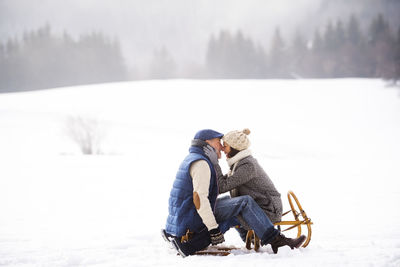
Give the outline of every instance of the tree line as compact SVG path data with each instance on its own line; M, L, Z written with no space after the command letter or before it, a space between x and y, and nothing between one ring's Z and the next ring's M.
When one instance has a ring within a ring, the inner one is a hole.
M240 31L235 34L222 30L217 37L212 36L209 40L206 57L207 76L213 78L295 78L299 77L310 78L375 77L396 81L400 79L400 26L395 33L382 15L376 16L364 32L361 28L360 23L356 16L352 15L344 24L340 19L336 23L328 22L323 32L316 30L312 40L307 40L298 32L290 42L286 42L282 36L279 28L276 28L269 49L256 44L253 40L245 37Z
M0 43L0 92L9 91L19 91L85 84L116 81L127 80L127 72L118 40L112 40L101 33L94 32L80 36L78 39L74 39L66 32L61 36L52 35L50 25L46 25L36 30L24 33L22 39L11 38L4 43Z
M352 15L344 22L340 20L327 23L322 31L317 29L312 38L305 38L299 31L290 42L284 39L279 28L276 28L269 46L263 46L255 42L240 31L234 34L223 30L216 36L211 35L206 49L204 63L197 66L178 66L166 47L155 51L151 63L144 78L151 79L186 78L229 78L233 79L308 78L332 78L355 77L382 78L396 82L400 79L400 27L395 31L385 19L383 15L377 15L367 27L362 28L356 16ZM123 81L139 76L129 72L122 53L119 41L108 37L99 32L85 34L76 39L66 32L59 36L52 33L49 24L24 34L20 39L12 38L0 44L0 92L11 91L18 91L84 84Z

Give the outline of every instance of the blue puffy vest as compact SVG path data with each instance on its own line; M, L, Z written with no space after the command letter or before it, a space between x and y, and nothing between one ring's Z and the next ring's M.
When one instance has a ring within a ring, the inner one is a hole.
M190 175L190 167L193 162L200 160L205 160L209 164L211 172L211 177L210 181L209 194L208 196L213 212L218 194L218 190L215 171L212 164L201 148L196 146L191 146L189 150L189 154L183 161L180 166L173 184L173 187L170 193L169 204L169 213L165 229L167 233L179 237L185 235L187 230L194 232L198 232L206 227L203 223L201 218L198 213L193 202L193 187L192 178Z

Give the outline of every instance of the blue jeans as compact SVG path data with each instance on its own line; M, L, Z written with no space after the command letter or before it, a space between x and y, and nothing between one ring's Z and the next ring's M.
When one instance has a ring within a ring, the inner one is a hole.
M214 211L215 218L220 225L221 232L225 232L230 228L226 229L229 225L231 227L233 222L237 221L236 216L241 215L251 228L255 231L256 235L260 238L263 245L268 243L274 239L278 235L279 231L275 229L273 224L264 212L253 199L252 197L247 195L231 198L228 196L222 198L218 198L216 204Z

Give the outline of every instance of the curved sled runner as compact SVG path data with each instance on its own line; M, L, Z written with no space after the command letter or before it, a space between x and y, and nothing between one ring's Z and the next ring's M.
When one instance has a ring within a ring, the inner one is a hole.
M283 232L291 230L297 228L297 237L300 237L302 233L302 226L307 226L307 234L305 242L302 245L303 248L307 247L311 240L312 231L311 226L313 223L307 215L293 191L288 191L287 195L289 203L291 210L288 211L282 214L282 217L291 213L293 214L295 220L289 221L285 221L283 220L274 224L274 225L279 227L284 226L290 226L282 231ZM260 246L259 240L252 229L247 233L246 240L246 249L251 249L252 244L254 244L254 248L257 252Z
M287 195L291 210L287 211L288 212L283 213L282 217L292 212L295 219L295 221L283 221L273 224L279 227L286 225L287 226L291 226L281 231L283 232L286 231L293 229L297 227L297 238L298 236L299 238L302 233L302 227L304 224L307 228L307 237L305 241L302 246L303 248L307 247L311 240L312 231L311 226L313 223L304 210L295 194L294 195L293 191L288 191ZM296 210L295 203L297 207L297 209Z

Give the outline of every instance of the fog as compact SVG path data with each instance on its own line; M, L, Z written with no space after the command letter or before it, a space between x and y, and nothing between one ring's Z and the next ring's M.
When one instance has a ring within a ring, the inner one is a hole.
M384 21L380 24L391 23L390 34L392 40L400 23L400 1L386 0L379 1L373 0L245 0L116 0L112 1L98 0L41 0L37 1L25 0L0 0L0 67L19 78L13 69L27 68L25 72L28 76L38 77L48 73L30 74L31 70L42 62L34 61L52 57L56 54L65 54L63 58L58 58L53 61L62 62L68 60L76 62L75 58L85 61L82 57L87 49L93 48L90 44L96 43L99 54L91 56L98 57L104 49L110 51L108 57L122 55L120 62L102 61L88 62L89 66L107 64L115 65L114 71L124 70L122 74L103 79L65 78L61 81L52 83L25 81L26 84L42 84L35 87L58 86L119 80L158 78L280 78L295 77L332 78L344 76L372 77L376 71L340 74L330 69L321 74L315 72L312 68L318 69L314 59L309 57L305 68L299 65L296 54L301 48L287 52L296 36L299 45L311 48L317 30L324 38L328 23L332 22L336 30L341 31L342 25L347 27L351 15L356 15L357 23L364 32L365 40L370 40L366 30L378 14L383 14ZM231 64L227 58L241 54L234 64L242 65L242 69L247 68L246 74L230 70L226 71L216 63L210 62L210 55L219 55L226 50L224 44L230 41L233 48L224 60L225 67ZM278 57L280 51L270 50L280 44L287 54L280 64L289 65L288 69L274 74L271 70L276 62L271 58L265 59L270 55ZM0 90L29 89L27 85L16 85L8 73L3 74L2 78L6 77L10 80L7 85L0 81ZM76 69L70 61L70 68L48 76L60 76L72 69L67 76L74 77ZM55 47L60 48L59 42L63 42L62 49L68 48L71 43L75 46L74 51L57 50L49 51ZM103 69L84 76L102 75L109 70ZM211 52L211 41L215 41L220 47ZM12 61L21 58L29 59L29 63ZM49 64L42 63L50 70L57 69ZM11 54L22 47L23 52ZM81 64L82 69L88 68ZM48 55L44 54L48 48ZM330 61L326 65L333 65Z
M24 31L35 29L47 23L51 25L52 31L61 33L65 30L74 35L92 31L100 31L108 35L118 37L121 43L123 51L129 65L138 67L148 64L155 50L165 46L178 63L184 61L202 62L204 51L211 34L216 34L221 30L229 30L233 32L241 30L264 45L268 45L274 28L279 25L284 29L284 33L290 33L299 25L304 24L320 7L320 0L283 0L279 1L267 0L201 0L116 0L112 1L96 0L41 0L37 1L25 0L0 0L0 36L3 41L10 36L20 36Z

